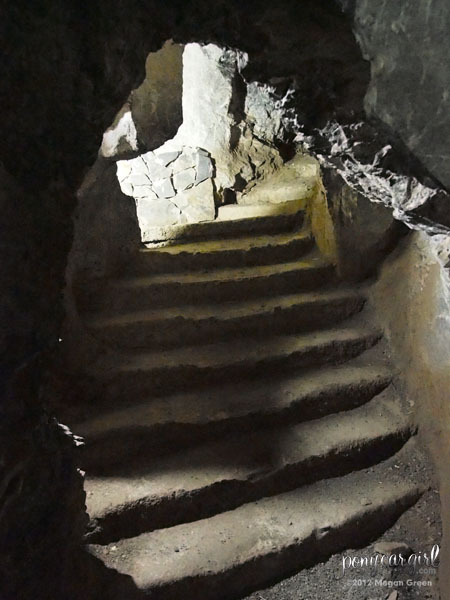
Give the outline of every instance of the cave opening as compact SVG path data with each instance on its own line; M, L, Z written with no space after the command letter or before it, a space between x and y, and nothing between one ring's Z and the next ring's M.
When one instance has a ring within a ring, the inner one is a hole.
M318 165L301 144L295 142L295 114L288 101L294 92L288 79L277 81L277 85L245 80L244 72L249 62L247 53L211 44L190 43L184 46L167 41L162 49L148 56L146 64L146 78L140 87L132 92L110 128L105 132L99 154L101 158L117 161L117 175L122 193L134 198L141 240L146 245L162 243L195 235L198 223L216 220L244 218L259 212L269 215L282 212L281 203L297 202L299 208L304 207L318 184ZM164 142L153 150L145 151L155 129ZM173 131L180 122L175 136L164 134L164 130ZM282 173L277 172L286 162L290 163ZM293 203L287 210L296 210Z

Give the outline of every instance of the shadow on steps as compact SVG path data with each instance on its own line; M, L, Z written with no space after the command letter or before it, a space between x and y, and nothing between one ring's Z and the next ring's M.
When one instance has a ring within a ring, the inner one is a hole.
M73 596L74 600L140 600L145 597L144 593L138 589L131 576L125 575L112 568L108 568L101 560L89 553L88 549L82 549L78 558L79 568L79 577L77 582L74 582L74 586L77 590L75 596Z

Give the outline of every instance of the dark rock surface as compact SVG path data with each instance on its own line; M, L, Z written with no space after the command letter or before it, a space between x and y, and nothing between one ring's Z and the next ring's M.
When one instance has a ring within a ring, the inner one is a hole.
M450 14L446 0L430 0L426 2L412 3L396 2L392 0L356 0L354 8L354 27L364 55L371 63L371 77L365 104L368 114L379 118L394 131L445 187L450 187L449 152L448 140L450 135L450 96L448 92L450 85L450 71L448 67L450 56Z
M348 185L337 169L330 167L323 167L323 181L327 194L328 210L332 219L337 251L337 263L340 277L346 280L362 280L373 275L385 256L395 245L400 236L405 233L405 229L400 222L394 219L391 210L383 204L371 202L367 194L362 193Z
M371 202L383 205L389 208L394 218L407 224L410 228L423 230L431 234L447 234L450 230L450 195L416 157L402 144L396 140L380 125L375 122L364 121L357 123L342 125L336 122L329 122L323 129L313 129L310 136L300 133L297 138L305 141L308 147L318 158L326 172L332 171L360 196Z

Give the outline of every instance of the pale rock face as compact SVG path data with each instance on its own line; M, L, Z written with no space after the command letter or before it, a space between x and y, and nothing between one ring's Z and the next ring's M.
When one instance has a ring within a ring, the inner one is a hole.
M226 189L234 190L238 200L249 197L248 193L282 166L283 162L274 142L282 133L282 110L272 95L270 87L256 83L246 84L240 73L247 60L246 53L217 47L213 44L203 45L192 43L185 46L183 57L183 93L182 100L183 122L175 136L156 150L127 161L117 161L117 171L122 191L140 201L142 208L137 210L143 242L150 242L151 216L155 217L152 229L215 219L216 201L220 202ZM256 202L267 202L267 198L261 193ZM146 206L157 199L165 202L155 202L154 210Z
M219 197L226 187L242 191L242 186L253 185L268 173L275 171L283 162L273 143L281 130L281 109L277 108L268 87L255 83L247 85L242 78L240 72L247 62L247 55L242 52L220 48L212 44L203 46L193 43L185 46L183 57L183 123L174 138L165 143L162 148L166 151L174 150L181 146L195 146L207 150L214 160L215 172L215 184ZM209 165L198 165L198 182L206 179Z
M133 188L137 186L145 186L150 185L151 181L149 177L146 173L140 172L134 172L128 177L128 181L130 182L133 187Z
M271 142L281 135L283 114L282 108L275 105L270 93L268 86L260 84L257 82L253 82L247 85L247 93L245 101L245 111L248 121L252 126L254 134L259 138Z
M140 199L154 200L158 199L158 196L150 185L144 186L136 186L134 187L131 195L137 200Z
M136 205L137 215L141 232L141 238L145 241L148 237L152 238L155 228L177 224L180 220L180 211L174 203L165 199L155 199L143 198L136 201Z
M182 152L179 156L174 162L171 167L172 173L178 173L184 170L191 168L195 165L195 161L193 155L193 153L189 151L188 147L184 147Z
M312 196L315 193L320 182L320 167L318 162L312 157L306 154L300 152L290 161L265 178L257 185L252 188L246 193L242 194L238 199L238 203L243 205L266 204L277 204L292 201L302 201L304 205Z
M138 151L137 131L129 105L126 104L122 110L118 114L113 124L104 134L99 154L106 158L112 158L120 154L132 153Z
M149 152L135 159L117 162L117 174L123 193L134 197L136 201L138 222L141 230L141 239L145 243L164 238L164 231L173 226L215 219L214 185L212 181L213 167L211 159L205 150L189 147L183 147L176 151L166 152Z
M104 134L99 156L116 160L121 160L135 156L139 152L160 145L167 139L174 135L182 121L182 64L183 46L168 40L160 50L149 54L145 64L146 75L144 80L138 88L132 91L127 101L116 117L113 123Z
M155 161L159 164L160 164L164 167L166 167L172 162L178 158L178 157L181 153L181 151L166 152L159 152L158 154L157 150L154 155L155 155Z
M174 174L173 179L175 189L180 190L185 190L192 187L196 181L197 174L195 168L189 168Z
M212 44L204 46L194 43L186 45L183 55L183 122L175 138L178 142L207 149L212 153L228 149L230 145L231 129L234 119L230 111L230 106L233 96L233 80L236 75L238 60L238 53L220 48Z
M176 195L176 191L173 186L171 178L162 179L154 182L152 188L158 197L159 198L171 198Z
M213 177L213 171L212 162L206 154L203 154L200 149L196 157L195 169L196 175L195 183L198 184L207 179Z
M214 189L211 179L207 179L198 185L177 194L173 201L177 204L181 211L183 223L194 223L214 220L215 216Z
M149 177L150 181L156 181L168 178L171 174L171 171L167 167L163 166L156 161L153 153L150 152L143 155L141 155L145 165L145 169Z

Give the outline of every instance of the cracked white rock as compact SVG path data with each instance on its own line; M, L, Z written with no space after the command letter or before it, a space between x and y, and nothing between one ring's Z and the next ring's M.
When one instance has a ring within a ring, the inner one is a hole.
M141 199L136 202L137 212L142 240L146 241L146 232L156 227L160 227L166 225L173 225L179 222L180 215L180 211L174 203L166 199Z
M171 171L166 167L158 163L153 153L149 153L146 155L144 155L144 159L149 179L153 181L164 179L170 177Z
M159 198L158 197L155 193L150 185L145 185L147 186L135 186L133 189L133 193L132 195L137 199L157 200Z
M199 151L197 154L195 163L196 175L195 181L196 185L212 177L213 173L213 169L211 159L206 155L202 152Z
M189 168L174 174L173 179L173 184L175 188L178 192L185 190L193 186L196 180L196 171L193 167Z
M149 178L145 173L141 173L137 172L138 173L133 173L128 177L126 181L134 187L137 186L141 186L150 185L151 183L150 179Z
M165 179L154 182L152 188L153 190L159 198L172 198L176 193L170 178Z
M213 220L215 216L214 187L211 180L209 179L201 183L197 186L178 194L173 200L181 210L186 219L186 223L193 223L203 221Z
M154 153L155 159L155 161L164 167L166 167L171 163L177 159L181 153L181 149L180 151L162 152L159 153L157 152Z
M174 173L182 171L189 168L193 168L195 164L195 160L191 152L187 152L186 149L183 149L183 152L171 166Z
M136 152L138 149L137 132L136 128L129 105L125 104L123 108L117 115L113 124L104 133L100 150L100 155L107 158L112 158L125 155L130 152Z

